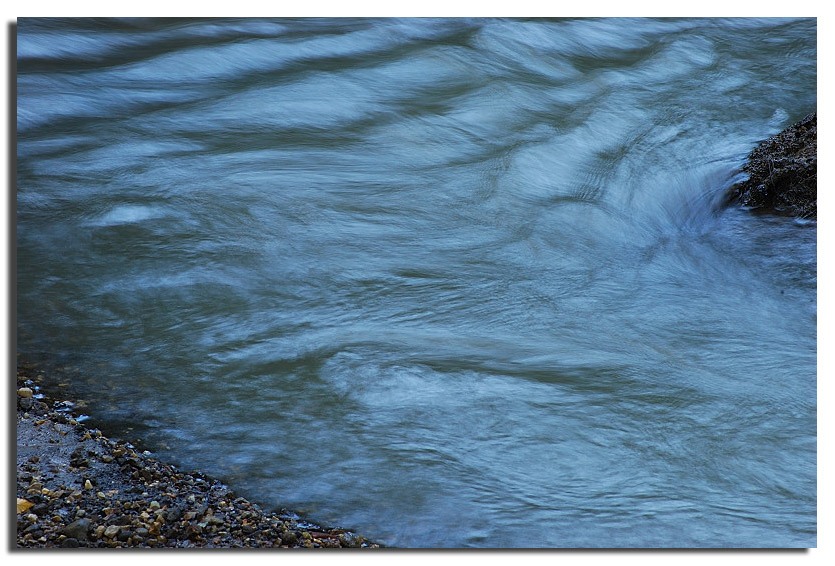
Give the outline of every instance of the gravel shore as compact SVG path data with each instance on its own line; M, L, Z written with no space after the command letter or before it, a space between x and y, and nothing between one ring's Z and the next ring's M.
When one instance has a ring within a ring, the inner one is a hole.
M271 513L236 495L227 485L199 473L184 473L140 450L129 442L107 438L100 431L85 427L60 399L50 398L40 389L38 372L32 368L17 368L17 547L60 547L269 548L379 548L356 533L337 528L324 528L302 520L288 512Z

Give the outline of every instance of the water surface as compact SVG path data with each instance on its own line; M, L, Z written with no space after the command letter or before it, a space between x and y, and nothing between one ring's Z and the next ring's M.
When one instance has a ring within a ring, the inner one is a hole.
M213 474L265 507L286 506L320 522L345 526L386 545L416 547L816 546L816 224L721 207L722 195L753 146L816 108L816 21L763 19L567 20L440 19L332 20L22 20L18 20L17 199L18 354L62 367L95 423L142 442L164 460Z

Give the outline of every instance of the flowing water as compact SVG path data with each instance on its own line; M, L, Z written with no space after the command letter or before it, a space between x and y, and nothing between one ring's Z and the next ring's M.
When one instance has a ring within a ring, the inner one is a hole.
M816 20L506 20L500 19L268 20L20 20L17 29L17 222L18 354L53 365L96 424L142 442L164 460L219 477L264 507L286 506L317 522L345 526L386 545L420 547L816 546L816 224L722 207L722 196L753 146L816 108Z

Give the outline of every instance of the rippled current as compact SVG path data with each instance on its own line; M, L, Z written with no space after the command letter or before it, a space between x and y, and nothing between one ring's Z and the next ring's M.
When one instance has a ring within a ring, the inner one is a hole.
M17 259L19 358L46 364L98 427L136 440L166 461L214 475L265 507L288 507L317 522L347 527L386 545L416 547L561 547L816 546L816 224L722 207L722 195L755 144L816 109L816 20L506 20L502 19L66 20L23 19L17 27Z

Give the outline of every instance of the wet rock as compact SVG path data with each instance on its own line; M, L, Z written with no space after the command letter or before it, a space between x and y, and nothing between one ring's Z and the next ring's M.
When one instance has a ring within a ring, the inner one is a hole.
M281 534L281 542L286 545L291 546L298 544L298 537L295 532L291 531L286 531Z
M84 452L82 448L78 446L72 453L70 457L70 466L77 468L85 468L89 466L89 462L84 456Z
M202 527L198 525L192 524L187 525L185 532L186 536L190 539L197 539L202 533Z
M728 199L760 211L812 219L816 219L817 189L816 146L816 112L772 137L762 142L749 154L747 163L741 169L750 176L747 180L736 184L729 189Z
M63 548L76 548L80 547L79 541L75 538L66 538L59 544Z
M88 533L91 523L90 519L82 518L74 521L63 528L61 532L67 537L76 539L80 541L87 540Z
M181 505L177 505L169 509L166 514L165 517L166 522L173 522L179 520L184 514L185 508Z
M363 541L362 537L360 537L352 533L343 533L339 535L339 540L342 546L347 547L355 548L361 546Z
M120 532L121 528L116 525L111 525L106 527L102 535L106 538L112 538L116 536Z
M38 516L42 516L46 514L49 510L49 506L44 503L40 503L33 506L32 505L31 512Z

